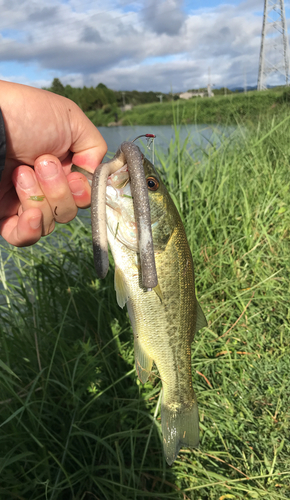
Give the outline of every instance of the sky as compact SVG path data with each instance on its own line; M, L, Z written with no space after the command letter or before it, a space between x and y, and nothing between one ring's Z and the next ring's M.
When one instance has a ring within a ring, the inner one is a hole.
M248 87L257 84L264 0L227 1L213 0L12 0L0 0L0 79L40 87L49 87L56 76L64 85L69 84L76 87L95 86L101 83L115 90L128 90L170 92L182 92L189 89L205 87L210 80L213 87ZM284 83L279 75L272 75L267 83L272 84ZM286 18L290 17L290 2L285 0Z

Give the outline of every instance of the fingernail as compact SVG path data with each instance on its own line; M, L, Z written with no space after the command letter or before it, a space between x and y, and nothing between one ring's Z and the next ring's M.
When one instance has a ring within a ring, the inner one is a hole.
M83 180L79 179L74 179L69 182L69 186L71 191L73 195L79 196L83 194L84 190L84 184Z
M17 177L16 181L19 186L23 189L25 190L30 188L34 186L36 183L33 173L29 171L25 171L27 172L20 173Z
M56 163L52 161L42 161L39 165L37 169L37 171L42 178L46 180L54 178L58 173L58 167Z
M39 228L41 224L42 216L40 215L41 216L36 216L32 218L29 220L29 224L32 229L34 229L34 230Z

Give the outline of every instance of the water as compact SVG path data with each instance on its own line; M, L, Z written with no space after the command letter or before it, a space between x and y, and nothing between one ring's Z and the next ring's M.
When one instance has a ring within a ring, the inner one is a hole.
M173 126L120 126L118 127L99 127L99 130L108 144L108 154L105 159L110 158L115 153L122 142L135 139L137 136L149 133L156 135L155 144L155 149L167 154L170 142L175 141L175 131ZM189 125L178 127L178 134L181 148L188 136L187 150L192 157L199 159L202 150L212 147L213 143L217 148L221 142L221 137L225 136L227 137L233 134L236 128L232 127L221 127L201 125ZM9 283L15 283L16 279L15 274L15 270L21 268L21 263L25 260L27 249L16 249L17 255L20 259L17 264L13 258L9 258L9 251L4 250L10 246L0 237L0 242L4 248L0 249L0 290L7 287L5 280ZM89 210L79 210L78 215L84 224L90 224ZM143 144L139 141L137 143L152 162L152 145L150 151L146 146L146 140L144 137ZM45 238L55 246L57 247L55 234L51 234ZM3 302L4 296L0 300L1 305Z
M116 151L122 142L133 140L140 135L149 133L156 135L155 143L155 149L162 150L163 154L167 152L170 142L175 140L175 131L173 126L167 125L161 125L157 126L130 126L108 127L99 127L98 129L106 141L108 146L108 154L105 160L112 156ZM181 146L189 136L187 147L193 151L199 149L205 149L213 143L220 144L221 136L228 136L235 132L235 127L225 127L210 125L183 125L177 128ZM150 152L146 151L146 155L150 159ZM143 143L146 144L146 139L142 138ZM136 143L140 146L140 140Z

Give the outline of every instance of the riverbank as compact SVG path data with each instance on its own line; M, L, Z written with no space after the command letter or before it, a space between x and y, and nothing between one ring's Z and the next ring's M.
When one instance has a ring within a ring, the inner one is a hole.
M180 124L221 124L226 125L240 123L256 123L260 120L268 119L289 109L289 95L288 91L282 88L281 90L269 90L261 92L254 91L245 93L235 93L223 96L216 96L212 98L194 98L187 100L180 99L176 101L141 105L133 107L133 109L122 113L120 110L116 119L115 113L113 114L103 110L91 111L87 113L88 116L96 126L141 125L171 125L175 121Z
M65 226L59 225L54 233L28 249L12 249L0 266L5 289L1 291L5 303L0 306L0 433L1 499L50 500L135 499L210 500L233 498L238 500L261 498L285 500L289 497L290 467L290 395L288 385L290 367L289 286L290 262L289 118L286 114L282 119L264 120L237 143L226 137L220 147L207 149L197 162L177 138L170 144L169 153L159 156L157 161L184 222L195 265L197 296L208 319L208 327L197 333L192 345L193 384L199 403L201 439L199 450L183 449L172 467L167 467L163 454L158 406L161 384L156 367L144 387L138 382L134 365L134 341L127 313L118 307L114 287L114 267L111 259L108 277L102 281L96 280L93 262L90 225L78 220ZM5 269L13 259L18 280L5 279Z

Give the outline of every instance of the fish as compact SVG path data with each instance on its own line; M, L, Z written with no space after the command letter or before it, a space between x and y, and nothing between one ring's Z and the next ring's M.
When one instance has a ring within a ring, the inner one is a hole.
M106 191L106 216L108 241L115 264L114 283L118 305L122 308L126 305L132 327L134 338L135 366L140 381L144 385L152 373L153 361L157 367L162 382L161 425L165 458L168 464L172 465L182 447L197 448L199 444L199 421L197 400L192 384L191 345L196 331L208 325L205 316L196 298L193 261L182 220L160 176L151 162L144 157L143 164L149 196L154 252L158 280L158 284L151 292L142 285L138 235L128 170L126 165L108 177Z

